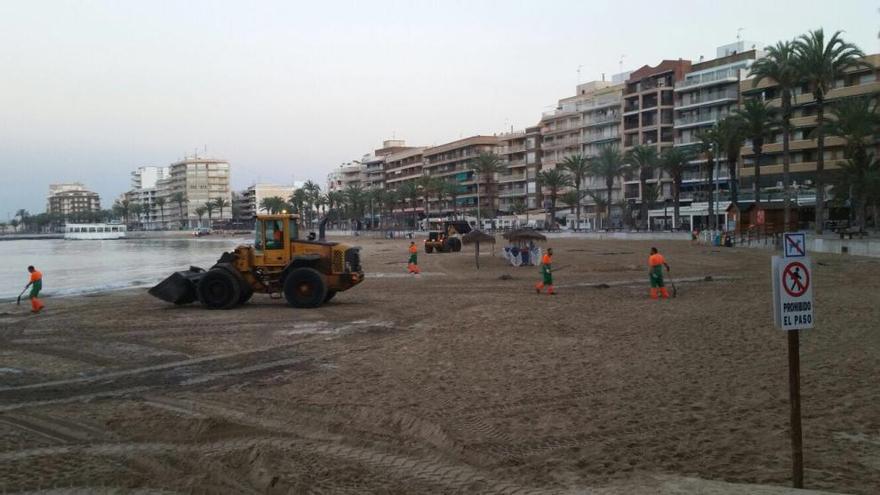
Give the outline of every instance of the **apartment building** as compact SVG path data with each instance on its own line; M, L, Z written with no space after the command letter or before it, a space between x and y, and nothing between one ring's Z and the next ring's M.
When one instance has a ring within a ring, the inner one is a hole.
M624 87L622 114L623 151L628 152L637 145L652 146L659 152L674 145L674 87L677 82L683 80L685 74L691 71L691 61L680 60L664 60L655 67L646 65L632 72ZM642 201L643 195L637 175L633 174L624 180L624 196L627 200ZM670 195L669 184L662 184L661 197ZM655 183L660 180L660 174L656 172L650 181Z
M171 207L166 209L165 216L166 224L170 225L175 224L181 228L191 228L198 225L197 209L203 207L208 202L221 198L230 205L223 208L223 212L217 211L211 217L215 219L231 219L230 165L226 160L193 156L169 165L169 177L157 180L158 196L163 197ZM182 193L186 200L182 208L172 199L176 193Z
M498 199L498 209L503 212L513 212L520 206L529 209L537 208L541 200L537 196L536 177L541 168L540 146L541 142L540 126L534 126L520 131L512 132L499 135L495 152L500 158L506 170L497 177Z
M734 43L718 47L716 51L716 58L693 64L682 80L676 82L674 90L675 100L675 111L674 132L675 146L696 151L699 133L713 126L720 120L733 113L739 104L741 82L747 80L749 70L754 61L763 55L763 51L756 49L758 43L741 40ZM684 175L681 196L682 201L706 200L705 194L700 194L699 190L705 187L705 158L693 159ZM726 189L729 176L726 160L723 155L716 158L714 175L719 182L719 186Z
M361 161L353 161L340 164L338 168L328 174L327 181L327 192L338 192L343 191L349 187L364 187L366 180L366 167Z
M422 172L426 175L454 183L458 186L457 203L455 207L448 204L434 205L428 205L431 213L445 214L450 212L454 209L473 208L477 207L478 183L482 194L479 199L480 208L488 210L497 210L497 194L491 203L486 190L486 180L475 172L473 160L482 153L493 153L498 143L498 137L477 135L428 148L422 152L423 159ZM496 176L495 187L498 187Z
M296 185L283 185L264 183L258 183L250 186L239 194L239 216L243 221L254 220L257 214L263 214L269 212L260 206L264 199L274 197L282 198L284 201L288 201L297 187Z
M156 202L159 192L157 188L159 181L171 176L169 167L151 166L143 166L131 172L131 189L124 195L130 204L136 204L141 205L142 209L138 219L139 223L148 229L159 227L162 219L163 208L159 208Z
M383 146L371 153L365 154L360 161L363 166L363 179L362 184L365 189L383 189L385 186L385 163L386 157L395 153L414 148L406 146L405 140L398 140L395 139L383 141Z
M49 193L47 199L47 213L56 215L60 215L66 218L81 213L88 213L100 211L100 198L97 193L87 190L83 183L78 182L70 183L51 184L49 187Z
M804 85L794 89L793 114L791 122L793 128L790 141L791 161L790 167L792 184L797 187L812 185L815 178L817 154L817 141L811 137L816 127L816 105L808 86ZM833 89L826 95L826 118L830 115L829 108L842 98L880 95L880 54L871 54L865 58L872 68L849 69L835 81ZM764 144L760 167L762 188L782 188L782 132L776 132L773 137ZM765 80L756 86L752 80L741 82L739 86L744 101L751 98L760 98L777 107L781 104L780 93L777 86L771 80ZM843 149L844 141L836 137L826 136L824 153L825 169L830 178L845 160ZM742 148L742 166L740 173L743 191L753 188L754 168L754 156L749 142ZM880 147L874 151L880 157Z

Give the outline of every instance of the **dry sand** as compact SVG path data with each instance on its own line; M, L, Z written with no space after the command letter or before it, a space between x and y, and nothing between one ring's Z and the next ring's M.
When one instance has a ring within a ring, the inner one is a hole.
M557 274L558 296L536 295L537 268L511 268L485 251L478 273L469 247L459 254L420 254L422 277L405 275L406 241L360 239L368 280L318 310L293 310L277 299L257 295L246 307L224 312L168 305L140 291L46 301L48 310L37 317L24 314L25 306L0 308L0 491L72 487L91 492L101 487L204 493L521 493L730 493L668 480L701 479L786 486L790 478L786 338L771 323L768 251L698 247L686 242L660 242L679 288L676 300L649 301L646 268L648 242L553 240L556 266L572 265ZM819 254L813 259L818 328L802 334L802 372L806 485L812 489L872 495L880 485L880 344L878 299L880 260Z

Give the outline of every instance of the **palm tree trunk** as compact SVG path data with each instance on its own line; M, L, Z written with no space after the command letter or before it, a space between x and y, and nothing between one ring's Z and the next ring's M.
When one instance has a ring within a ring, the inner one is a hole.
M760 162L762 155L762 146L760 145L753 146L754 160L754 182L753 186L754 200L756 207L760 204Z
M673 231L679 227L680 205L680 192L682 180L682 176L678 175L673 182L673 201L674 205L673 214Z
M610 222L612 205L612 200L613 180L611 181L607 181L606 184L607 203L606 207L607 213L606 217L608 222Z
M825 212L824 203L825 196L824 185L824 132L823 128L824 120L824 98L816 98L817 110L817 152L816 185L815 226L815 233L820 236L823 232L824 216Z
M709 186L708 203L709 227L714 231L717 227L717 219L714 213L714 158L710 152L708 156L708 184Z
M648 231L648 224L647 217L648 207L646 195L647 183L647 179L640 171L640 193L641 199L639 211L639 217L640 227Z
M580 229L581 206L580 201L581 196L580 195L580 180L576 184L576 191L578 199L576 203L576 231Z
M784 212L783 219L784 224L783 229L788 229L791 221L790 175L790 164L791 160L790 153L790 120L789 109L791 104L789 95L783 97L783 191Z

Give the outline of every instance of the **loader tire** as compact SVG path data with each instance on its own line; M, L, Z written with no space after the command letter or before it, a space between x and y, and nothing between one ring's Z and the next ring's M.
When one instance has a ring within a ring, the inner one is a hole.
M252 287L242 280L240 287L241 287L239 300L238 304L246 304L250 300L254 293L254 291Z
M431 254L434 250L433 246L431 245L426 244L424 249L426 254Z
M450 251L455 252L460 252L462 247L462 244L460 239L456 238L451 238L448 240L449 248L450 246Z
M336 295L337 291L335 290L328 290L324 300L324 303L326 303L330 301Z
M229 309L239 304L241 296L241 290L239 282L233 274L226 270L221 268L211 268L200 280L198 286L198 294L200 302L209 309Z
M327 287L321 274L316 269L305 267L295 269L289 273L284 282L283 290L285 298L291 306L299 308L313 308L318 307L323 304L327 295Z

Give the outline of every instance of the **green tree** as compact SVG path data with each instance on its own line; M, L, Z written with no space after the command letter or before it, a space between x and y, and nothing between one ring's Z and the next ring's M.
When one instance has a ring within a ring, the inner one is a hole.
M783 178L784 222L786 229L790 224L791 190L790 169L791 158L790 145L792 106L792 96L794 88L800 84L802 78L798 64L793 41L782 41L774 45L765 48L766 56L755 61L750 70L750 75L754 76L753 88L765 80L771 80L777 84L781 100L779 126L782 130L783 148Z
M849 159L841 166L832 189L835 198L848 199L850 208L856 213L856 224L863 229L866 225L867 207L872 204L876 207L880 198L880 163L870 154L860 154ZM874 222L876 228L878 220L875 215Z
M186 195L182 192L174 192L170 197L171 202L178 204L179 222L179 227L184 228L186 221L186 215L184 211L184 205L188 204L189 200Z
M728 115L720 120L717 124L717 128L719 148L719 152L724 154L727 163L728 171L728 188L730 192L730 198L732 202L738 203L738 187L737 166L742 147L745 141L745 133L742 121L735 115Z
M672 180L673 218L673 227L677 229L680 225L680 194L685 170L692 157L689 152L680 147L672 147L664 149L659 158L659 166Z
M628 152L627 159L630 163L630 171L638 175L642 198L639 215L642 228L648 229L648 205L644 197L644 193L647 187L647 181L653 177L654 172L658 165L658 157L657 150L654 146L637 145Z
M754 164L754 173L753 192L756 205L760 204L760 173L761 159L763 155L763 148L765 141L771 139L774 131L779 125L777 109L771 107L759 99L749 99L734 113L740 120L745 138L751 141Z
M139 226L139 228L143 228L142 215L146 214L148 213L147 209L143 204L139 203L133 203L129 205L130 214L134 216L136 222Z
M607 219L611 219L612 192L615 180L623 175L627 169L622 155L616 146L606 146L600 149L598 156L593 159L590 163L590 175L603 180L606 188L606 199L605 203L607 210Z
M577 193L576 216L576 230L580 228L581 209L580 198L582 198L581 187L583 180L589 175L590 167L588 159L580 154L576 154L565 158L562 163L562 167L570 173Z
M461 191L461 187L454 178L450 181L444 181L439 187L442 195L448 197L452 205L453 215L454 220L458 218L458 197Z
M565 191L559 198L564 204L568 205L570 209L570 213L574 214L580 200L580 194L577 190L571 189L572 190ZM578 223L580 218L577 218Z
M218 209L219 217L222 222L223 219L223 209L231 204L226 200L222 196L214 199L214 206Z
M204 206L200 206L195 209L195 212L198 218L198 223L200 228L202 224L202 220L207 211L207 210Z
M212 215L215 208L216 207L213 201L210 200L205 202L203 206L206 210L208 217L208 228L213 228Z
M276 196L263 198L260 202L258 206L260 211L265 211L272 215L275 215L280 213L287 208L287 204L284 198Z
M350 220L353 220L359 223L363 219L364 213L364 208L366 201L366 194L364 189L358 185L349 185L344 191L345 199L348 205L349 214L348 216Z
M540 188L545 189L549 189L549 194L551 206L550 211L550 228L556 228L557 224L556 217L556 205L560 189L571 186L572 184L570 175L557 168L547 170L543 170L537 174L537 181Z
M714 229L718 229L718 220L714 210L715 204L715 196L714 192L715 186L714 174L715 166L715 160L718 147L719 137L717 124L712 127L699 131L696 135L699 142L699 149L706 157L706 163L708 192L707 196L708 202L709 228Z
M166 204L166 199L160 196L156 198L154 202L155 206L159 208L160 212L160 222L163 229L165 228L164 213L164 208Z
M825 179L824 175L825 118L824 114L826 95L833 87L834 81L844 73L847 69L870 66L864 59L865 55L857 46L842 39L840 31L835 32L827 41L823 29L820 28L801 36L794 44L798 71L809 86L815 101L817 120L816 136L817 142L816 197L815 215L816 233L822 235L824 218Z
M307 213L306 216L305 221L310 224L314 222L314 210L321 196L321 189L319 185L308 179L304 184L302 188L304 191L305 195L304 199Z
M829 109L832 118L825 121L824 129L825 135L838 137L846 141L844 152L846 158L855 158L868 153L868 145L877 135L880 130L880 111L876 97L856 97L844 99L836 102Z
M607 219L604 223L602 215L603 210L607 210L609 212L606 218L610 218L610 209L611 203L605 198L600 194L594 191L589 191L587 193L595 204L596 212L597 223L596 228L601 228L606 225Z
M496 210L495 203L495 199L494 176L504 171L505 167L498 155L492 152L482 152L472 161L472 165L478 176L478 184L481 177L486 184L485 195L487 199L487 210L494 219ZM482 209L481 205L478 205L479 209Z
M425 213L426 223L430 217L430 211L429 204L430 196L436 192L439 186L436 178L426 175L416 178L416 183L423 201L424 215Z
M419 190L415 181L406 181L398 187L397 192L400 200L404 202L409 201L411 209L413 230L416 230L417 219L416 206L419 195Z

